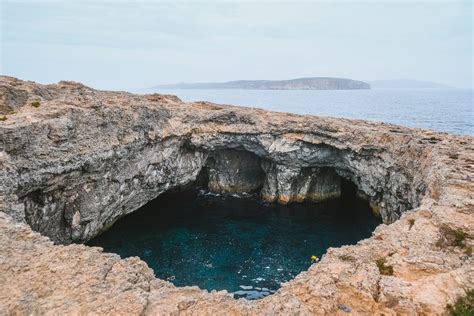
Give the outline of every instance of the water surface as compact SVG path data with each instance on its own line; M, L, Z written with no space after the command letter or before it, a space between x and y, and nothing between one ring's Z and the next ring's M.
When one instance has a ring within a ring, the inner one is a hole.
M444 90L426 89L382 89L360 90L207 90L181 89L165 90L161 89L147 91L178 95L184 101L199 101L203 100L218 103L246 106L260 107L269 110L294 113L381 121L411 127L426 128L459 134L474 135L474 116L473 91L468 89L448 89Z
M208 290L227 290L236 296L254 299L271 294L280 287L280 283L288 281L310 266L312 254L320 257L331 247L357 243L361 239L367 238L380 222L371 213L367 203L357 200L336 200L325 203L298 203L285 206L265 203L250 195L237 197L224 197L191 191L185 192L169 193L159 197L141 209L121 219L108 231L93 240L88 244L104 247L106 251L117 253L123 257L138 256L145 261L154 271L157 277L171 281L178 286L195 285Z

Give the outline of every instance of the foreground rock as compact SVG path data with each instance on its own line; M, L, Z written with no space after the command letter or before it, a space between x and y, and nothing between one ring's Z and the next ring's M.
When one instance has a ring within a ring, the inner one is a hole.
M174 96L148 95L98 91L70 81L45 86L1 76L0 83L0 110L7 118L0 122L1 152L0 165L0 310L9 312L40 313L121 313L125 314L214 313L257 314L266 313L288 314L343 313L347 312L396 314L440 313L466 289L474 287L474 270L471 250L474 227L473 208L474 145L473 138L405 128L379 123L266 112L262 110L218 105L204 102L183 103ZM379 226L371 238L352 246L329 250L321 262L288 283L275 294L258 301L235 300L224 293L210 293L194 288L177 288L169 283L155 279L151 270L137 258L122 260L114 255L100 253L100 249L78 245L58 246L31 230L35 230L58 244L86 241L108 228L120 217L135 210L161 193L197 182L205 182L211 190L226 193L257 190L265 200L283 203L331 199L341 194L341 182L351 180L387 224Z

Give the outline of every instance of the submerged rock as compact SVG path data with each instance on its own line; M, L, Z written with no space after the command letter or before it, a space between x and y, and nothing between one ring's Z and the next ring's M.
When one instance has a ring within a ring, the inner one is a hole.
M472 137L405 128L383 123L267 112L259 109L225 106L204 102L184 103L174 96L136 95L124 92L99 91L74 82L43 85L0 76L0 113L9 117L0 123L0 310L13 313L179 314L334 314L342 311L339 306L347 303L353 313L416 314L439 314L467 288L474 288L474 263L469 250L473 245L474 142ZM177 288L165 281L155 279L151 270L137 258L122 259L82 245L54 245L86 241L109 228L118 218L136 210L165 191L176 189L198 182L203 179L212 190L227 194L257 190L263 199L282 203L326 200L342 194L344 181L351 181L357 188L357 195L365 197L387 225L380 225L371 238L352 246L329 250L320 262L287 283L276 293L258 301L233 300L226 292L209 293L194 287ZM464 232L463 242L443 244L437 242L446 232L445 226ZM393 275L380 274L376 262L379 258L393 270ZM39 107L28 106L33 101L41 102Z

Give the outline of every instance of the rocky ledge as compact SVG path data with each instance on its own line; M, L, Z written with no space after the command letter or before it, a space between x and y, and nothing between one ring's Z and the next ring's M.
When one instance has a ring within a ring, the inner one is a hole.
M136 95L124 92L99 91L74 82L43 85L0 76L0 309L6 313L187 314L342 314L346 313L371 314L376 311L386 314L444 313L447 305L474 287L474 268L472 254L474 223L474 142L474 138L373 122L304 116L202 102L184 103L174 96L154 94ZM258 301L235 300L225 292L209 292L193 287L177 287L156 278L146 264L137 258L121 259L116 255L103 253L101 249L77 244L88 240L110 227L119 218L137 209L163 192L203 182L210 190L225 193L256 191L265 200L286 204L308 200L317 202L339 196L347 180L356 185L359 196L368 199L374 211L384 221L369 238L355 245L329 249L321 261L286 284L275 294Z

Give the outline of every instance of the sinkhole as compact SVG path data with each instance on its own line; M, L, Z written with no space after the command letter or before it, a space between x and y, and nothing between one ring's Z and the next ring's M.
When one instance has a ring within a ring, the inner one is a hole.
M373 215L367 201L356 198L355 189L346 183L339 198L320 203L306 202L283 205L261 201L257 194L247 194L219 195L197 188L165 193L138 210L118 220L112 228L90 241L88 245L104 247L104 251L118 253L121 257L138 256L152 268L158 278L168 280L177 286L190 286L195 285L208 290L226 290L238 298L257 299L274 293L282 283L292 279L311 265L311 256L315 255L320 258L331 247L354 244L360 240L369 237L381 220Z

